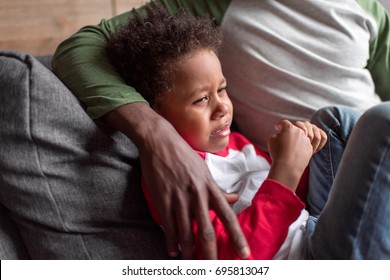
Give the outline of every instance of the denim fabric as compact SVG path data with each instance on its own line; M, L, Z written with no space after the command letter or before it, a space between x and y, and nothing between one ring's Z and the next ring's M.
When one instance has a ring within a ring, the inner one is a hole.
M390 102L385 102L371 108L362 115L358 121L350 136L329 194L328 200L315 226L313 226L314 218L308 221L306 240L306 258L313 259L390 259L390 202Z
M331 187L345 148L347 142L351 132L361 114L354 110L344 106L331 106L318 110L313 116L311 122L324 130L328 137L328 141L322 149L313 156L309 166L309 190L307 200L310 216L318 217L325 205Z

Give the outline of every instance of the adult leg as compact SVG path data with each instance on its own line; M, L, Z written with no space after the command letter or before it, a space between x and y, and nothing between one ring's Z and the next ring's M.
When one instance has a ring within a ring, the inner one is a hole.
M326 205L314 228L312 220L308 220L306 246L307 258L316 259L390 259L390 202L390 102L385 102L370 109L359 119L350 137L328 198Z
M322 149L314 155L310 162L309 169L309 188L307 200L310 216L318 217L323 209L328 198L329 192L331 187L349 137L355 125L361 114L353 109L343 106L330 106L318 110L312 117L311 122L324 130L328 137L328 141Z

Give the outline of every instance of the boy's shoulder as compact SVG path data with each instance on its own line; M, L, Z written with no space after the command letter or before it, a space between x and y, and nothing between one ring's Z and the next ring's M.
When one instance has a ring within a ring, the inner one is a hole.
M241 149L246 145L250 144L254 145L251 141L242 134L238 132L234 131L230 133L229 142L228 146L236 146L240 148L238 149Z
M270 162L270 158L268 153L266 151L262 150L259 148L252 142L246 137L242 134L238 132L232 132L229 137L229 142L227 146L222 150L215 154L224 157L228 156L231 150L239 151L243 151L245 147L246 147L250 146L252 151L258 156L260 156L266 158L268 162Z
M220 156L225 157L229 155L229 150L230 150L242 151L245 147L249 145L253 147L254 152L258 155L263 157L267 159L268 162L272 161L271 160L268 153L265 151L260 149L247 138L242 134L238 132L232 132L229 137L229 142L227 146L222 150L213 154ZM205 160L208 152L204 152L195 150L195 152L199 155Z

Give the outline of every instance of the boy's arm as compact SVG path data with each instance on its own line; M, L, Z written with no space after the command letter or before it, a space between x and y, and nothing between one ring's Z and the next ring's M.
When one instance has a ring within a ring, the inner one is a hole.
M144 7L106 21L102 21L100 25L85 27L60 45L53 58L53 69L60 78L79 98L83 102L92 118L103 117L106 122L132 139L140 150L142 170L148 172L145 176L150 187L151 195L162 218L167 240L168 253L175 255L180 242L184 259L193 256L193 239L191 224L191 220L194 216L199 223L202 242L202 250L206 258L216 258L217 254L213 227L208 215L209 203L224 223L234 242L233 246L242 257L246 257L249 253L245 238L242 233L235 215L222 195L211 176L205 164L181 138L170 124L150 109L140 94L126 85L105 56L104 51L107 41L120 24L124 23L130 15L142 11ZM204 13L208 10L212 12L217 21L221 21L223 13L230 1L179 1L165 1L153 1L153 3L165 6L168 10L173 11L181 5L189 9L194 14Z
M238 215L239 222L247 239L250 248L252 248L250 258L258 260L263 259L272 259L279 250L287 236L290 225L296 221L304 207L304 203L289 189L274 180L267 179L263 183L253 200L251 205ZM211 210L210 212L217 237L218 255L220 259L240 259L229 244L231 240L219 218ZM199 254L197 258L203 258ZM195 230L197 229L195 224Z
M268 146L269 151L272 161L271 167L268 176L268 178L278 182L285 186L295 193L299 183L306 169L313 154L314 149L311 140L302 129L287 120L283 120L276 124L275 128L278 132L269 139Z
M213 259L217 258L217 251L213 226L209 218L208 211L211 205L224 224L231 237L233 247L242 258L247 258L249 251L246 240L238 223L236 216L223 196L219 188L214 181L205 163L177 133L171 124L162 118L145 104L141 103L134 103L125 105L107 114L105 118L113 127L129 136L135 143L139 149L140 153L141 168L155 206L161 218L164 227L168 252L172 257L178 254L178 244L180 244L183 258L188 259L192 258L194 254L193 244L194 240L191 224L193 217L197 220L200 228L199 232L202 242L201 249L205 258Z

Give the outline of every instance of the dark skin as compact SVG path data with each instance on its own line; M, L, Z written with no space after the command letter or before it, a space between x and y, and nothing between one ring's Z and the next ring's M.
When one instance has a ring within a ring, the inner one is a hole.
M120 107L105 115L104 120L110 125L132 139L139 149L141 165L146 183L150 188L150 193L163 222L165 233L168 254L173 257L179 255L178 244L180 244L182 259L192 259L194 255L194 237L192 233L191 220L195 218L199 226L199 231L203 255L207 259L217 259L217 251L214 230L210 220L208 211L211 207L222 220L231 238L234 247L238 255L244 259L249 256L250 251L235 214L228 204L236 198L225 197L214 181L205 163L179 135L170 123L160 116L145 103L132 103Z
M133 103L122 106L104 116L106 122L132 139L139 149L141 165L146 183L163 223L165 233L168 255L175 257L179 255L178 244L180 244L182 259L192 259L194 255L194 237L192 231L191 220L195 218L198 224L203 256L207 259L218 259L214 230L209 217L208 211L211 207L222 220L229 234L238 255L244 259L249 256L250 251L235 214L229 204L237 200L237 195L224 195L214 181L205 163L179 135L171 124L144 103ZM268 177L282 183L295 192L299 180L313 153L322 148L326 141L326 135L316 127L306 122L297 122L293 124L285 120L276 125L277 134L270 138L269 147L271 156L274 160Z

